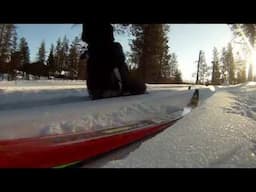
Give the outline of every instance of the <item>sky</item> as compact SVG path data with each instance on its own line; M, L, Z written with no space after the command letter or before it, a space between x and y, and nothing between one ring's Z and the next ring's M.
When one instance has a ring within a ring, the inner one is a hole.
M196 72L197 62L200 49L201 50L205 51L206 61L210 66L212 58L212 52L214 45L220 52L223 46L227 46L227 43L233 38L232 33L228 25L224 24L171 24L169 34L168 32L170 52L175 52L177 55L179 67L182 73L183 80L188 81L194 81L196 77L192 77L192 74ZM81 25L65 24L17 24L17 29L18 37L25 37L28 43L30 50L31 59L33 62L36 58L36 54L41 42L45 41L46 46L46 50L49 50L52 43L56 44L57 39L60 37L62 38L66 35L71 42L75 36L81 36ZM115 39L121 43L125 52L130 50L129 43L129 39L132 37L125 34L118 34L120 35L115 35Z

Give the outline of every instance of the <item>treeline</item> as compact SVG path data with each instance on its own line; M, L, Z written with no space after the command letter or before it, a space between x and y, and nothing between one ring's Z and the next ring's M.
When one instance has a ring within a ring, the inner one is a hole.
M205 58L205 54L202 50L199 55L198 66L198 84L212 84L216 85L223 84L233 84L242 83L246 81L247 81L246 74L246 60L242 58L238 55L234 55L233 47L232 47L231 43L227 43L229 44L218 51L216 47L213 48L212 56L212 60L210 65L207 65Z
M2 79L4 74L8 74L8 80L13 80L19 77L23 79L29 79L29 75L33 75L35 79L40 78L40 76L46 76L50 79L51 78L78 79L85 79L85 63L80 60L80 38L76 37L71 41L65 36L61 39L60 37L56 43L51 45L50 50L46 50L45 42L43 41L40 46L37 52L36 62L31 62L30 54L30 50L27 41L24 37L17 39L16 27L12 24L0 24L0 76L2 73Z
M227 46L228 47L223 47L219 54L218 50L215 47L213 50L212 72L212 84L233 84L242 83L246 81L247 81L246 74L246 60L242 59L239 55L234 55L234 51L230 42Z
M50 50L46 50L45 42L42 42L37 51L36 61L31 62L30 51L27 41L24 37L18 39L15 25L11 24L0 24L0 78L3 78L3 74L8 74L8 80L13 80L18 78L25 79L30 79L30 75L33 75L33 79L41 78L39 76L45 76L49 78L82 79L86 79L86 60L80 60L80 37L75 37L71 42L67 37L59 38L55 44L50 45ZM135 24L130 26L129 29L134 38L130 41L131 52L126 54L127 61L131 75L138 76L148 83L182 83L181 72L178 68L178 62L177 55L169 51L168 40L169 25L163 24Z
M213 49L213 54L211 64L209 65L206 64L205 59L204 52L202 51L199 57L198 64L198 83L202 84L206 84L210 83L215 84L233 84L242 83L248 81L256 81L256 77L253 73L254 69L253 70L255 60L249 59L256 55L255 47L256 31L256 24L230 24L231 30L233 31L234 37L233 42L234 43L239 43L242 53L243 51L242 55L238 53L234 53L234 50L232 46L231 41L227 46L222 48L221 50ZM234 39L238 39L238 42L235 42ZM248 64L248 74L246 68Z

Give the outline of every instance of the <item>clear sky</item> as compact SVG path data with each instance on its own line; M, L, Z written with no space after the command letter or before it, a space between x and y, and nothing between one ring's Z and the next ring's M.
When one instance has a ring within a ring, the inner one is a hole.
M197 65L195 61L198 60L198 55L200 50L204 50L206 57L206 61L209 66L211 64L212 54L213 47L216 46L219 50L229 42L233 38L232 33L229 28L226 24L171 24L170 28L169 37L169 41L170 51L176 53L178 57L179 69L181 70L182 74L184 80L195 80L192 75L196 70ZM81 25L65 24L18 24L17 29L18 37L25 37L27 40L30 48L31 60L35 60L36 54L40 45L40 43L44 40L46 44L46 49L49 50L51 44L56 42L59 37L63 38L65 34L71 42L76 35L80 37L81 33ZM129 51L129 46L128 41L129 37L125 34L121 35L116 35L116 40L120 42L123 45L124 51Z

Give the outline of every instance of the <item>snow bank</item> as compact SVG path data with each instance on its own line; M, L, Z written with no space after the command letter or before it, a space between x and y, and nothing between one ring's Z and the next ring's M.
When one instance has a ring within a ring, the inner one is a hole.
M114 98L92 101L88 98L88 94L83 81L41 81L19 81L19 85L12 84L7 86L8 82L2 82L5 86L0 92L0 139L9 138L31 137L35 136L62 133L82 131L105 128L122 125L134 121L147 119L153 117L164 117L170 115L173 111L177 110L181 112L188 102L192 95L193 91L186 88L178 89L170 85L165 90L155 87L154 91L149 90L149 94L133 96Z

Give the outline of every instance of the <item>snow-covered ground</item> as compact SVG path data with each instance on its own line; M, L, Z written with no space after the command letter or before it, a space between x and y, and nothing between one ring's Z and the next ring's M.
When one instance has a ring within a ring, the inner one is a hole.
M10 82L4 81L0 82L0 139L7 139L38 136L53 134L82 131L100 129L127 124L134 121L147 119L155 117L164 117L178 110L182 110L188 103L193 93L193 90L188 90L188 85L159 85L159 89L154 85L147 85L149 94L106 99L93 101L89 99L84 81L40 81L24 81Z
M193 86L192 90L188 90L188 85L147 85L148 94L98 100L94 101L89 100L84 81L52 81L43 80L39 81L22 81L12 82L0 81L0 139L6 139L44 135L68 132L87 131L121 125L134 121L157 117L167 117L176 111L185 110L195 88L200 88L200 96L199 106L171 127L151 138L131 145L84 165L84 167L197 167L256 167L256 84L252 82L233 86Z
M209 98L202 104L186 116L171 127L160 133L154 137L144 141L133 144L128 147L121 149L102 158L84 165L84 167L132 168L134 167L153 168L163 168L167 167L178 168L213 168L219 167L223 168L242 167L256 167L256 83L252 82L233 86L220 86L216 87L216 93Z

